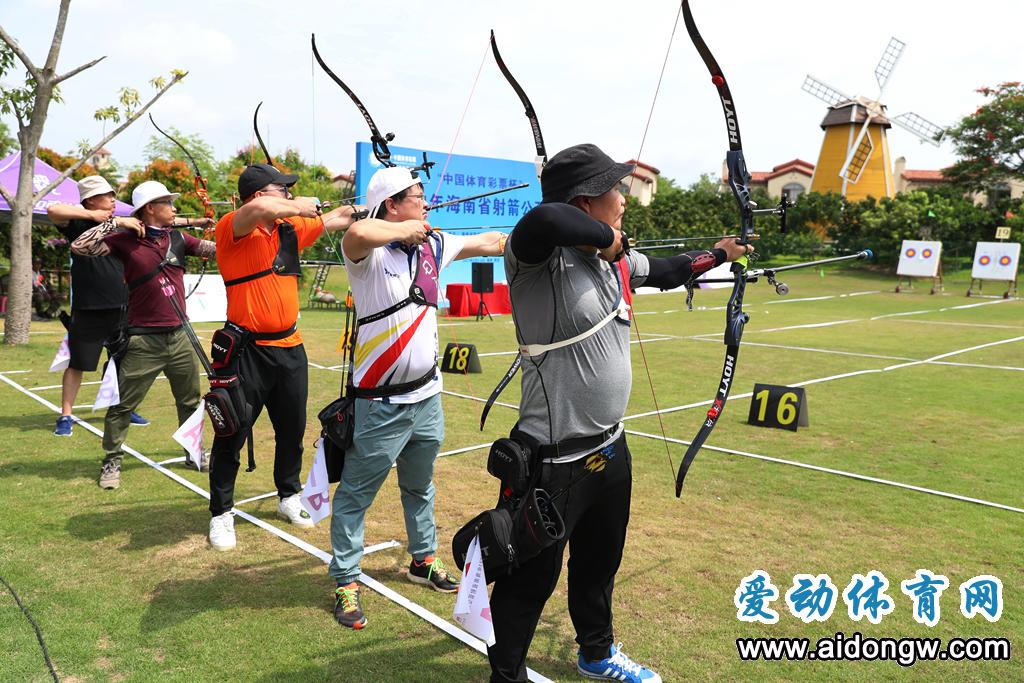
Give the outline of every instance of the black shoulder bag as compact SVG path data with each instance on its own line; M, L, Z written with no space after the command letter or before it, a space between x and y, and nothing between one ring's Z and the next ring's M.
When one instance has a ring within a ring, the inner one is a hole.
M344 332L343 352L347 353L340 391L340 396L320 411L318 417L322 426L321 436L327 469L329 483L336 483L340 481L344 462L345 452L353 445L355 411L354 370L354 351L358 326L356 318L349 307L346 313L346 320Z

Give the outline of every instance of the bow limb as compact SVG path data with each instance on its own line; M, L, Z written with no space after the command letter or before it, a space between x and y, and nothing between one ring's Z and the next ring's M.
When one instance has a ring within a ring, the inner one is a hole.
M184 145L157 125L151 114L148 114L151 124L163 135L176 145L184 153L191 163L194 171L194 191L199 198L203 207L204 217L212 220L216 217L213 204L209 196L207 180L202 174L197 162ZM207 270L208 264L208 257L204 256L201 260L201 270L198 279L189 292L184 297L188 299L198 288ZM208 227L205 237L209 238L211 232Z
M258 123L258 114L263 102L261 101L257 106L254 112L253 121L253 129L259 145L265 156L267 164L274 166L274 162L270 153L260 134Z
M381 164L387 167L392 167L396 165L390 158L391 154L387 144L395 138L393 133L382 135L366 108L357 96L326 64L318 51L315 40L315 34L311 34L311 45L314 58L326 74L348 95L364 118L371 132L371 142L374 155Z
M514 77L503 60L498 49L494 32L492 29L490 35L490 42L493 56L498 67L519 98L525 108L525 114L530 122L532 130L536 152L535 165L538 179L540 178L544 167L547 162L547 154L537 115L525 91Z

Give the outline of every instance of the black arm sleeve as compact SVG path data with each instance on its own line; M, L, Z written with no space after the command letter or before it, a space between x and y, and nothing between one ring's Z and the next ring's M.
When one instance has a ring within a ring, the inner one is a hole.
M721 249L691 251L672 257L663 258L648 256L650 267L649 273L644 284L662 289L673 289L687 283L692 279L726 261L726 252Z
M510 237L510 246L516 259L524 263L536 264L545 261L556 247L583 245L590 245L605 249L613 243L614 235L610 226L589 216L572 205L557 203L539 205L528 212L517 224Z

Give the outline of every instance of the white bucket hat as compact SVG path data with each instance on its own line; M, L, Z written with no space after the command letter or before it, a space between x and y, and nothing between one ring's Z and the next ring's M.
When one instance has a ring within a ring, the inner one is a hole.
M422 182L409 168L401 167L388 167L379 170L372 176L368 184L367 193L367 206L369 210L369 217L374 219L380 207L386 199L402 191Z
M115 192L106 179L98 175L94 175L81 179L77 184L81 201L94 196L111 193Z
M172 193L161 183L157 181L145 181L137 186L132 193L132 200L133 208L131 215L135 216L141 209L145 205L155 200L169 198L173 200L177 199L181 193Z

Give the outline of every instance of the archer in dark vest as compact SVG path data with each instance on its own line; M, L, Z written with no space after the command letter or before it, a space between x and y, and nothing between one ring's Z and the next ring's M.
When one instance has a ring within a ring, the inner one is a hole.
M119 229L111 219L85 232L71 244L72 253L78 256L112 256L122 263L128 289L127 340L123 356L117 364L121 403L109 408L105 418L103 442L104 457L99 484L104 488L119 487L123 443L129 426L131 413L141 404L156 377L162 372L167 377L175 402L179 426L196 410L200 400L199 369L197 359L168 296L174 296L184 311L185 306L184 279L186 255L209 257L215 254L215 244L174 230L176 211L173 201L179 196L157 181L146 181L135 187L132 196L135 217L140 221Z
M227 291L227 326L215 334L211 352L217 385L225 390L223 406L235 409L229 428L220 432L213 440L210 471L210 543L217 551L234 549L236 542L232 513L234 486L240 462L239 451L264 406L273 424L275 436L274 479L279 498L278 516L300 527L313 527L312 520L302 507L299 494L308 389L308 360L297 325L298 305L299 252L314 243L324 230L334 231L348 228L354 208L345 204L321 216L318 202L314 198L293 197L290 191L298 176L283 174L267 163L248 166L239 177L238 190L244 205L220 218L216 227L217 263Z

